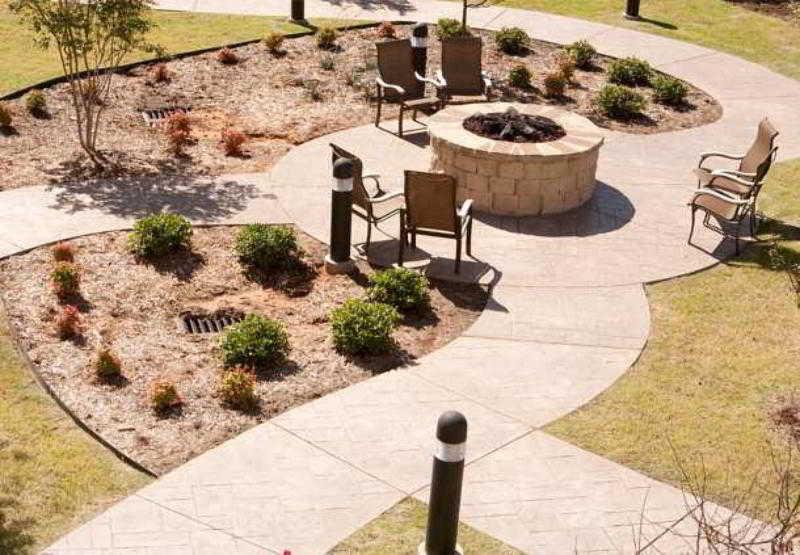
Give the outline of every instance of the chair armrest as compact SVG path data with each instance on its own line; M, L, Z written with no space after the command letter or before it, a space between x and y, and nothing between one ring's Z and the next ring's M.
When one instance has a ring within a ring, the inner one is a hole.
M439 86L443 88L447 87L447 83L445 79L441 70L442 69L437 69L435 73L435 77L439 82Z
M697 167L702 167L703 164L707 159L716 157L731 160L742 160L745 156L739 156L718 152L703 152L700 156L700 161Z
M749 199L738 199L715 190L701 189L702 190L695 191L688 205L693 205L698 198L702 196L710 196L733 205L740 206L750 205L752 201Z
M392 89L399 93L399 94L404 95L406 92L401 86L387 83L380 77L376 77L376 83L379 87Z
M472 214L473 199L466 199L457 213L460 218L470 217Z
M753 187L753 181L740 178L732 173L721 170L716 170L711 172L711 177L710 181L705 185L708 187L712 187L716 178L723 178L740 184L749 187Z
M733 176L751 180L751 181L755 179L757 175L756 173L751 173L743 172L736 170L714 170L711 175L720 175Z
M433 85L437 89L442 87L442 86L439 81L435 79L427 78L422 76L418 73L414 71L414 75L417 80L424 83L429 83Z
M400 197L404 196L404 191L397 191L395 192L386 194L379 197L374 197L369 199L369 203L375 204L380 203Z
M366 175L362 175L362 180L365 179L370 179L373 181L378 194L380 194L384 192L380 185L380 180L379 182L380 175L378 174L370 174Z

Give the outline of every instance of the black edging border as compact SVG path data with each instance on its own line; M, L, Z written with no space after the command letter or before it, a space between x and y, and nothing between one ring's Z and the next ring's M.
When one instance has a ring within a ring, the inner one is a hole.
M261 42L261 38L202 48L129 63L119 66L113 72L122 75L134 68L179 59L200 55L226 48L236 48ZM64 75L52 78L15 90L0 97L0 101L6 101L20 98L32 90L49 88L69 81ZM308 31L300 31L284 35L287 40L315 35L317 28L309 23L293 22L299 25L308 27ZM372 21L337 27L338 31L348 31L378 27L382 22ZM388 22L394 25L409 25L417 22L408 20L395 20ZM83 71L73 75L81 79L92 72Z

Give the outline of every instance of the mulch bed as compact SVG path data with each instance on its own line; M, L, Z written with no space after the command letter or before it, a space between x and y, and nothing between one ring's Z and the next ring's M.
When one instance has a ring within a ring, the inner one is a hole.
M77 249L76 261L82 269L81 300L83 334L76 340L58 340L53 321L59 306L48 281L53 258L48 247L0 261L0 284L10 321L20 339L21 345L49 385L80 419L133 459L160 474L259 423L303 403L401 365L437 349L460 335L479 316L488 294L479 286L432 282L432 309L429 313L407 316L394 335L397 346L393 353L381 356L349 357L338 354L331 343L328 313L348 298L363 296L369 268L363 267L357 276L331 276L321 271L324 246L307 236L299 234L306 271L257 277L247 275L232 251L237 227L196 228L190 249L157 266L138 262L126 250L126 233L116 232L83 237L69 242ZM219 334L188 334L181 330L177 317L184 311L215 311L221 309L262 314L285 323L292 348L287 361L269 375L259 375L256 388L261 403L258 411L247 414L223 407L214 392L222 367L218 351ZM173 380L185 402L181 411L162 418L150 409L148 395L152 382L163 379ZM114 384L98 383L91 366L98 346L107 344L122 361L124 379Z
M312 36L285 41L285 55L272 56L261 43L234 49L241 63L223 66L212 52L169 62L170 82L155 83L151 66L140 66L117 78L106 109L104 127L98 143L113 163L100 176L177 174L185 176L266 171L293 146L319 136L372 121L374 109L369 100L374 92L376 30L370 29L341 33L336 51L319 50ZM542 94L542 80L553 64L552 58L558 46L536 41L526 56L513 57L497 51L490 32L480 32L485 41L484 66L496 81L498 96L505 100L555 104L588 116L601 126L633 133L652 133L697 126L716 120L721 114L720 106L704 92L692 87L687 105L678 110L651 103L642 118L624 122L610 120L596 113L592 99L605 81L603 70L610 60L601 56L594 71L577 71L575 81L563 98L547 99ZM0 135L0 171L4 175L0 189L69 181L99 176L79 149L66 84L45 90L50 117L36 118L26 112L23 99L9 102L14 118L14 130ZM163 130L146 126L140 110L165 107L190 107L194 142L182 157L170 153ZM227 157L220 147L220 132L227 127L241 130L249 136L243 157ZM525 62L534 74L534 88L524 91L506 86L505 79L510 69L519 62ZM432 76L440 56L439 42L430 40L429 72ZM400 37L409 36L409 26L397 27ZM385 118L395 117L390 109Z
M726 0L729 2L753 11L775 17L800 25L800 4L795 0Z

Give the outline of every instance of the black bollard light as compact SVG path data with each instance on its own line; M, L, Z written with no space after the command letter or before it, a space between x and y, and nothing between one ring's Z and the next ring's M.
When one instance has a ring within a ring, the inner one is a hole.
M425 23L417 23L412 30L411 43L413 51L414 68L416 73L423 77L426 77L428 41L428 25ZM425 82L416 81L417 91L417 96L420 97L424 96Z
M640 19L640 0L626 0L626 9L624 14L624 18L636 20Z
M353 172L353 161L347 158L339 158L333 164L331 203L331 215L330 250L325 259L325 268L328 273L338 274L352 272L355 268L354 263L350 255L351 240Z
M304 0L291 0L291 19L294 21L305 21L304 10Z
M457 544L457 538L467 433L467 421L462 413L455 411L449 411L442 414L437 423L437 443L434 455L430 492L428 522L425 542L418 549L419 555L446 555L463 554L462 550Z

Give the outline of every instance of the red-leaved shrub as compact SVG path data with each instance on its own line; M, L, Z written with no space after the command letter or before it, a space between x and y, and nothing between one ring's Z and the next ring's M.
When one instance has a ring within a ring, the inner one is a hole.
M74 262L75 248L67 242L58 242L53 246L51 250L53 258L56 262Z
M396 38L396 31L394 26L391 22L385 21L378 26L377 31L377 35L382 38Z
M225 47L217 52L217 60L221 63L227 65L234 65L239 62L239 58L235 52L231 48Z
M165 63L158 63L153 67L152 72L152 77L155 82L161 83L170 82L172 75Z
M176 112L169 116L165 125L165 132L171 148L176 155L182 154L185 146L190 143L191 137L191 123L187 114L183 112Z
M234 156L238 157L243 155L242 148L243 144L247 141L246 135L239 131L231 128L227 128L222 131L221 138L222 145L226 156Z
M62 340L72 338L80 335L82 327L80 315L78 307L71 305L65 305L56 319L56 326L59 336Z

